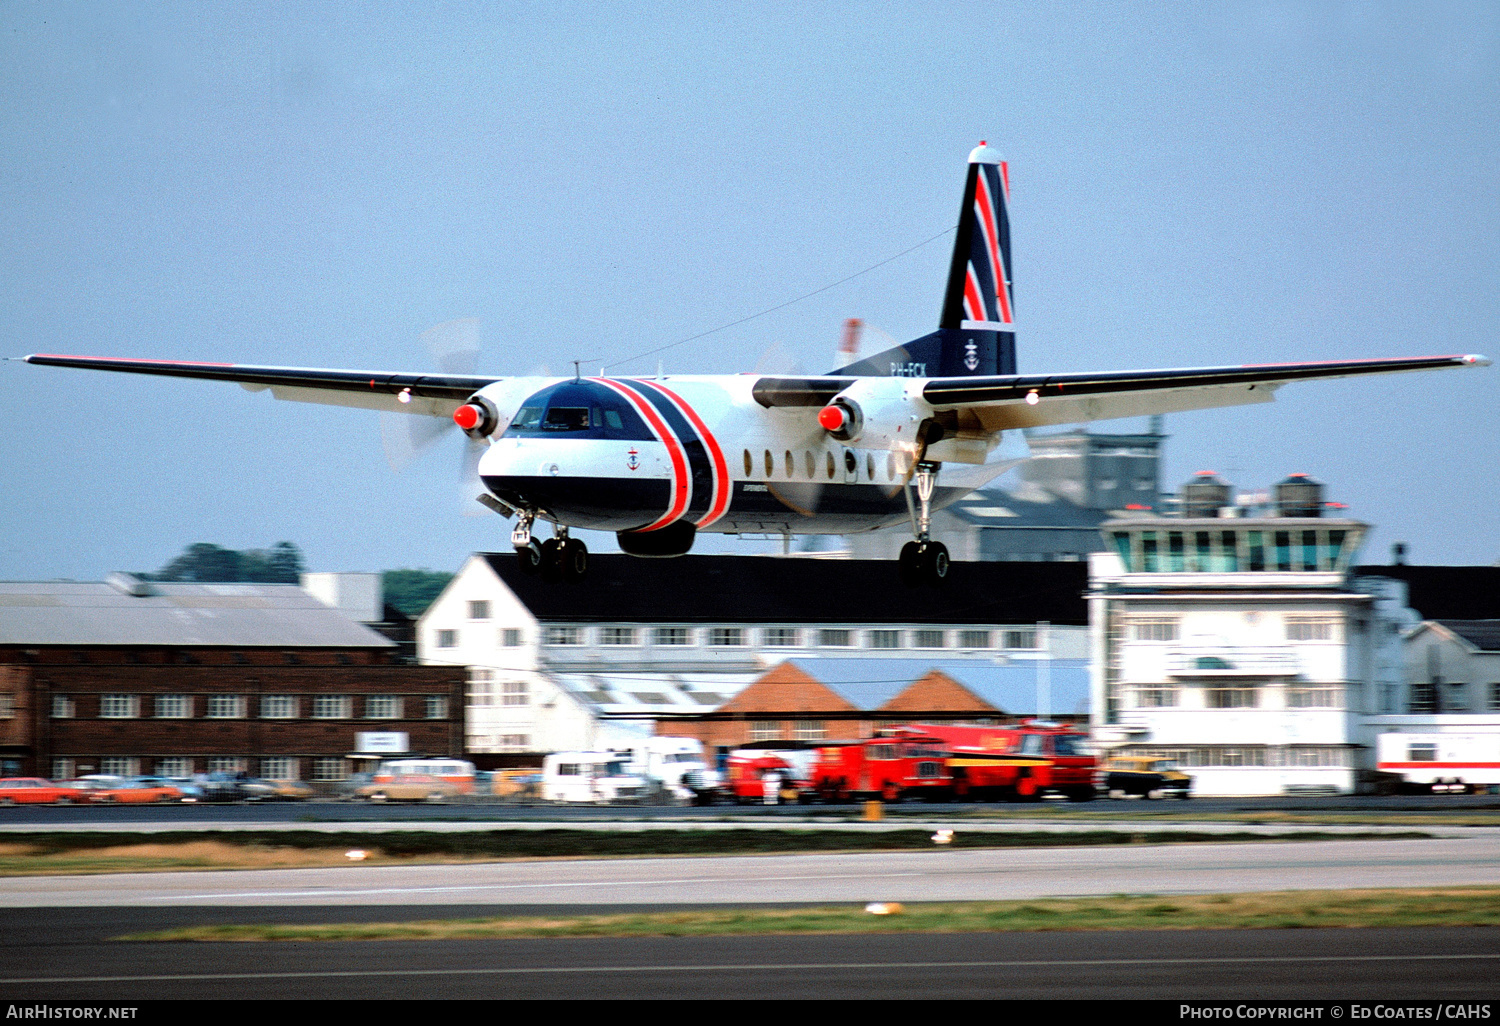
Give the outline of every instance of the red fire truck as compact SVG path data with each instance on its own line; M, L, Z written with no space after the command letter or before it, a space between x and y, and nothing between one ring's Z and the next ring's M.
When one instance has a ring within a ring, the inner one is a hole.
M918 736L935 740L944 750L954 796L1014 800L1035 800L1049 793L1061 794L1076 802L1094 799L1098 763L1087 734L1062 724L1030 720L1016 724L994 725L954 724L913 724L887 728L884 732L892 737Z
M953 794L953 779L947 764L947 753L942 740L913 731L898 737L883 737L827 744L817 749L817 759L812 770L810 787L822 801L831 802L870 799L899 802L907 798L919 798L936 801L948 800Z
M779 802L799 800L811 788L809 779L815 755L811 749L737 749L729 754L724 788L730 801L764 803L767 776L774 774L775 793Z

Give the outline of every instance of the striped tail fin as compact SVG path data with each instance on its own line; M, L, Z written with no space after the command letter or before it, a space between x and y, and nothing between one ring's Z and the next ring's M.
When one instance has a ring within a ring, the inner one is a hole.
M969 166L943 307L937 331L843 368L833 373L886 376L941 377L1016 374L1015 336L1010 234L1008 165L983 141L969 156Z

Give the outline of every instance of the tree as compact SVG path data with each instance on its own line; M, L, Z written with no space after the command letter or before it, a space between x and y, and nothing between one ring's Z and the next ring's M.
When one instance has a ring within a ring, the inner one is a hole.
M281 541L268 551L256 549L240 551L227 549L210 543L194 543L155 574L141 575L158 581L208 583L232 582L281 583L298 584L304 567L301 551L293 542Z
M385 602L395 607L408 616L415 618L420 616L447 585L454 575L450 573L432 571L425 569L400 569L383 571L382 584Z

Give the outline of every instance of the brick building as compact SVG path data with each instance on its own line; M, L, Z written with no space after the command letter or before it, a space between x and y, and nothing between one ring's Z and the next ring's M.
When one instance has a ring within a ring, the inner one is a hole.
M291 585L148 583L120 573L105 583L0 583L0 773L64 777L92 773L185 775L198 772L239 771L285 779L335 780L344 777L364 748L385 747L438 755L460 755L463 750L463 673L450 667L400 665L393 658L398 646Z

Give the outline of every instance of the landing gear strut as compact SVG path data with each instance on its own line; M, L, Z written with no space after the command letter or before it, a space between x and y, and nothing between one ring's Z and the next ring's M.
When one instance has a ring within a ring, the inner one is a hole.
M516 551L520 568L524 574L533 575L539 573L542 567L542 549L532 536L532 526L536 515L534 511L522 509L518 511L517 522L512 531L511 542Z
M950 561L945 544L930 539L931 501L940 464L928 460L917 463L915 472L919 509L914 512L916 540L907 543L902 550L898 561L902 582L913 588L924 581L935 585L940 583L948 576Z

